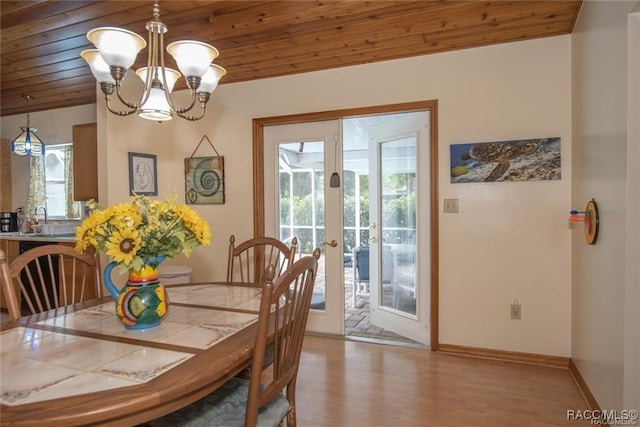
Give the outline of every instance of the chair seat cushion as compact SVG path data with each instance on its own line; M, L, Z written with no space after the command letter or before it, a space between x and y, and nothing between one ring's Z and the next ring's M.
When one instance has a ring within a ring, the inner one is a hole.
M249 385L249 381L238 378L233 378L215 391L202 399L184 408L151 422L151 426L201 426L240 427L244 426L245 415ZM289 403L284 395L280 393L271 402L259 409L257 427L277 426L286 415L289 409Z

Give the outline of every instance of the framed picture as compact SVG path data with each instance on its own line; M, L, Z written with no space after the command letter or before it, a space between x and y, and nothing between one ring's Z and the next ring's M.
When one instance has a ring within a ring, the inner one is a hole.
M224 159L221 155L214 157L191 157L185 159L185 199L187 204L225 204Z
M143 195L158 196L157 177L157 159L156 155L129 152L129 177L130 195Z
M461 183L544 180L561 180L561 137L551 137L549 138L542 138L489 142L454 144L450 145L451 177L451 183Z

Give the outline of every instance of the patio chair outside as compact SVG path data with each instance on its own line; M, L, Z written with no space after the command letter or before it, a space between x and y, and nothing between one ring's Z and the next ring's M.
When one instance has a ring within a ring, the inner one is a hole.
M369 247L358 247L353 249L353 261L354 281L352 301L352 307L356 307L357 300L358 296L368 296L370 292L370 282ZM395 272L392 248L383 244L383 249L382 260L383 264L382 273L382 283L387 285L392 284Z

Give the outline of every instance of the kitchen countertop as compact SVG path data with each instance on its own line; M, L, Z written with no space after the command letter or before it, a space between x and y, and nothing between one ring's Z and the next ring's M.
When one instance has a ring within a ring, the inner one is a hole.
M75 242L75 235L51 235L32 233L10 232L0 233L0 240L28 241L54 242L58 242L71 243Z

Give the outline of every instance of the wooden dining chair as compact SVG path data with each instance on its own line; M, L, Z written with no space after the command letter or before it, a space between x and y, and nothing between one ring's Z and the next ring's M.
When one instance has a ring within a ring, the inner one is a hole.
M93 252L81 254L77 253L71 246L52 244L33 248L17 256L7 268L6 254L0 261L2 265L2 287L4 294L8 301L9 318L15 319L23 315L34 314L102 296L101 276L100 265L97 257Z
M231 234L230 239L227 272L227 282L246 283L253 283L259 285L264 284L264 274L268 265L273 265L275 269L275 278L277 278L294 262L297 249L297 238L293 236L290 247L283 242L273 237L255 237L245 241L236 246L235 240L235 236Z
M0 250L0 283L2 290L2 296L9 313L9 319L16 319L19 315L20 312L17 295L17 291L13 285L11 278L7 257L4 251Z
M283 242L273 237L257 237L247 240L236 246L235 235L230 235L227 275L227 282L244 283L249 283L255 286L263 286L265 282L264 275L268 266L274 265L275 280L294 262L297 250L297 236L292 238L290 247ZM273 350L269 349L265 358L263 368L267 367L273 363ZM251 375L251 366L249 366L237 375L247 380Z
M306 325L321 250L315 249L312 256L306 256L293 263L281 276L274 281L275 267L272 263L267 267L261 300L252 366L253 374L249 380L235 377L208 396L187 407L152 422L151 426L243 426L247 427L280 425L285 420L288 427L296 427L295 392L298 369ZM265 375L263 365L266 351L272 345L274 349L274 364L270 379Z

